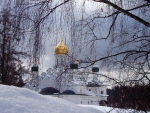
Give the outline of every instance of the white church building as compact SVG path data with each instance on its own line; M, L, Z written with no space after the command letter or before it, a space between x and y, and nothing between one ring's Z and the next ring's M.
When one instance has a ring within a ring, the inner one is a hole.
M92 68L91 66L91 70L85 69L79 69L78 62L74 59L69 57L68 52L68 47L64 44L62 38L59 43L56 46L54 50L55 58L55 66L52 68L47 69L47 71L42 73L40 76L38 73L38 66L34 65L31 69L32 80L30 82L26 83L25 87L29 88L29 89L37 91L41 94L45 95L56 96L67 100L72 102L76 104L97 105L106 105L108 96L106 93L106 89L107 89L106 85L103 84L97 76L97 73L99 73L99 67L95 64Z

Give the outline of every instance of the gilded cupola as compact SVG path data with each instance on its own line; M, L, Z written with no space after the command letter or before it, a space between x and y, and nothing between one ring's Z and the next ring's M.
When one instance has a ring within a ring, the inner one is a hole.
M54 50L55 54L67 54L68 52L68 47L64 44L62 38L59 43L56 45Z

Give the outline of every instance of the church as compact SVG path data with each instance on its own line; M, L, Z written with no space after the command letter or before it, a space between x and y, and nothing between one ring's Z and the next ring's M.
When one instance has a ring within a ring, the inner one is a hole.
M91 67L91 71L90 69L79 68L79 63L76 59L69 56L68 53L68 48L64 43L62 39L61 39L59 43L55 46L54 50L55 60L55 64L53 68L49 68L46 72L42 72L40 76L38 73L38 67L36 64L31 68L31 72L32 80L26 83L25 87L38 92L43 95L48 95L65 99L66 100L70 101L76 104L95 105L106 105L107 103L107 99L108 95L106 93L107 86L102 83L98 77L99 69L99 68L96 64Z

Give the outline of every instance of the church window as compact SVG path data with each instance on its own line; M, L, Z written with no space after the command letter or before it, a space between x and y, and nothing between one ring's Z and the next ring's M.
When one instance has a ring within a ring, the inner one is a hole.
M63 65L63 59L61 57L61 65Z
M88 90L91 91L91 89Z
M64 65L66 65L66 58L64 58Z
M81 103L82 105L82 100Z
M58 58L58 62L60 65L61 60L60 62L60 58Z
M82 90L80 90L80 94L82 94Z
M101 94L103 94L103 91L101 91Z
M58 64L58 58L57 60L57 66Z

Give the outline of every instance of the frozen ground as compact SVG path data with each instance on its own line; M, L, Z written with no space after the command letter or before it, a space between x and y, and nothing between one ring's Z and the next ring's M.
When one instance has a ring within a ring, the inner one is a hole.
M0 113L106 113L110 111L113 111L109 113L122 113L120 112L122 111L117 109L115 110L111 110L114 108L98 106L82 105L77 105L65 100L55 97L41 95L35 92L28 89L23 88L19 88L12 86L10 86L0 85ZM131 112L127 112L126 113L130 113ZM121 112L123 113L125 112Z

